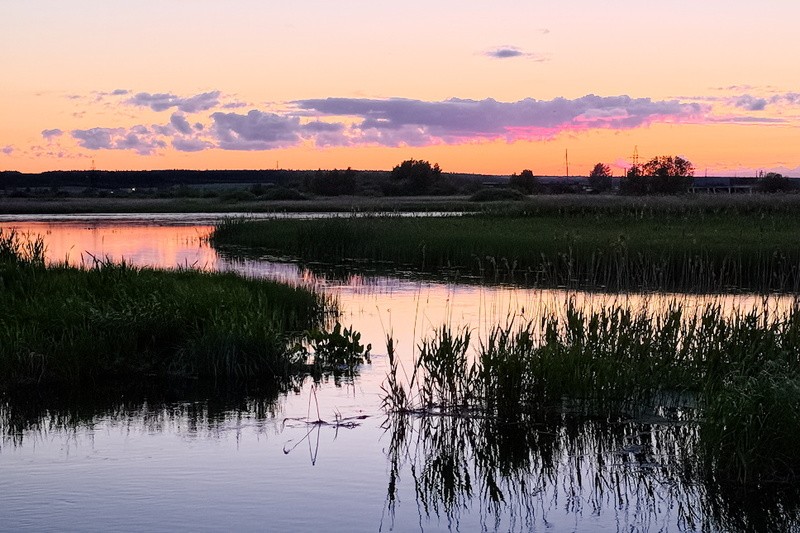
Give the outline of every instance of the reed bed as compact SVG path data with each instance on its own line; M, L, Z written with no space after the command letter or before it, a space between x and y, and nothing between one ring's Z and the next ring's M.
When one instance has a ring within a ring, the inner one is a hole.
M693 413L692 421L700 426L698 447L703 449L710 471L722 479L748 484L798 479L800 465L795 439L800 427L800 303L780 315L756 309L724 318L715 304L688 314L677 304L664 311L633 311L620 305L585 314L570 302L562 316L545 316L538 322L494 328L478 346L471 346L470 331L442 328L420 343L413 374L406 385L399 377L394 363L385 384L384 406L389 412L487 417L511 424L529 424L542 413L554 408L577 410L588 416L635 416L658 409ZM395 359L389 346L390 363Z
M165 377L197 378L208 381L260 378L282 378L307 369L306 353L293 349L306 330L318 329L335 309L334 302L312 291L262 280L247 279L231 274L215 274L193 270L162 271L99 260L81 269L61 264L45 265L42 238L24 239L13 232L0 232L0 389L35 384L89 384L122 378L149 380Z
M216 227L210 242L219 249L255 248L279 255L338 264L349 261L409 267L427 272L445 272L478 277L488 281L520 283L533 286L563 286L617 290L675 290L691 292L712 292L736 290L799 292L800 286L800 217L787 210L768 210L763 204L689 208L667 202L656 208L638 204L557 205L451 217L417 217L369 216L309 220L225 221Z

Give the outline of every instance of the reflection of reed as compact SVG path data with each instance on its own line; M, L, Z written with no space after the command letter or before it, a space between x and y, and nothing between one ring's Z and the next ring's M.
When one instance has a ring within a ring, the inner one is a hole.
M384 409L390 413L388 428L400 427L390 449L391 478L388 502L394 502L403 458L410 470L421 512L458 523L461 511L478 508L518 523L546 519L549 502L565 497L571 513L581 515L586 504L596 511L622 508L634 528L657 527L663 521L688 527L735 524L776 523L799 526L796 439L800 401L800 367L796 356L800 342L800 309L796 305L783 314L755 309L726 316L716 303L687 313L678 305L656 312L616 306L586 313L570 301L561 316L543 316L539 321L494 328L470 355L470 331L442 327L419 345L411 379L402 382L389 341L389 374L384 384ZM782 503L777 507L732 509L729 497L753 491L771 491ZM534 516L529 509L542 509L542 516Z
M401 497L401 477L409 472L419 511L426 520L445 519L452 530L458 530L463 513L479 514L485 530L529 530L550 525L565 511L577 521L599 519L610 516L624 530L788 530L800 526L800 492L794 487L763 487L752 505L747 503L742 493L709 477L700 458L698 428L673 412L657 410L642 418L589 418L553 409L531 417L522 414L518 419L501 421L495 417L398 414L388 416L385 426L390 435L387 507L390 520Z

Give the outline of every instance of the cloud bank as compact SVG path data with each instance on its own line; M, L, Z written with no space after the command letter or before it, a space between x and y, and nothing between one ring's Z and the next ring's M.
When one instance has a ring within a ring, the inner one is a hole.
M468 143L501 140L507 141L552 139L564 131L585 131L595 129L632 129L658 122L677 122L703 120L710 109L709 105L675 100L656 100L626 96L603 97L590 94L576 99L557 98L550 100L525 99L514 102L501 102L493 99L473 100L455 98L439 101L398 98L380 99L358 98L330 98L298 100L285 104L279 113L255 108L246 112L229 111L229 106L220 101L220 91L214 91L183 98L169 93L138 93L125 100L129 105L144 106L157 112L174 110L165 123L129 127L77 129L69 133L81 147L90 150L131 150L142 155L150 155L170 146L177 151L194 152L210 149L257 151L286 148L309 142L319 147L376 145L389 147ZM64 134L59 128L42 131L44 139L52 140ZM212 111L205 119L198 113Z
M93 128L85 130L73 130L71 134L81 147L91 150L109 149L114 150L132 150L141 155L151 155L159 149L166 147L166 142L154 132L144 126L135 126L129 129L121 128Z
M369 99L335 98L299 100L292 103L302 112L315 115L356 117L362 121L355 127L362 133L376 133L398 131L412 127L430 137L446 143L466 142L476 138L489 140L503 137L510 141L528 138L552 137L565 130L583 130L599 128L630 129L656 122L674 122L700 117L708 108L699 104L670 101L654 101L648 98L632 98L628 96L604 97L589 95L576 99L558 98L544 101L529 98L515 102L499 102L493 99L477 100L452 99L438 102L404 99Z

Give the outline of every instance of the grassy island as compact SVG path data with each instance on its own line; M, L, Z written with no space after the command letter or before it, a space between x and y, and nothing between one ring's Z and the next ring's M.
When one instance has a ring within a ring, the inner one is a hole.
M174 377L198 379L213 382L221 380L284 377L304 366L304 355L291 348L300 332L320 326L332 306L330 301L308 290L263 280L248 279L232 274L216 274L190 270L164 271L99 261L89 268L77 268L62 264L44 265L44 245L41 239L24 242L16 233L0 231L0 390L35 384L90 384L114 379L141 380Z

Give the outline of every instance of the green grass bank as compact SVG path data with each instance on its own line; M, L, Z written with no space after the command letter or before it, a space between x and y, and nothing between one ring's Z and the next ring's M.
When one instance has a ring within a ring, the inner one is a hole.
M98 261L92 268L81 269L60 264L45 266L42 239L23 241L16 233L0 231L0 390L29 385L59 384L80 385L118 379L194 378L211 382L239 379L285 377L305 367L305 355L292 347L303 331L320 327L333 306L319 294L269 281L247 279L231 274L214 274L190 270L164 271Z

